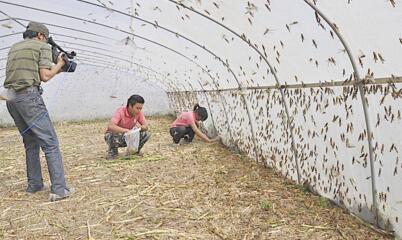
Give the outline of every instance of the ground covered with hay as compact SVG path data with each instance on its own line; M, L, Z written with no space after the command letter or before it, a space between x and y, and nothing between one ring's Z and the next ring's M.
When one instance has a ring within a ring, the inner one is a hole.
M76 123L57 123L56 127L62 150L68 184L77 189L76 194L68 200L52 203L47 201L49 192L41 192L29 197L25 194L26 180L24 151L21 138L15 128L0 130L0 239L245 239L383 239L387 238L337 207L332 206L327 200L313 195L277 174L272 170L258 166L242 155L232 153L218 144L205 144L197 140L191 145L171 146L167 128L172 119L168 117L149 118L152 138L144 147L145 156L126 158L120 149L120 159L111 161L105 160L106 150L103 135L107 121ZM44 178L48 179L45 160L42 154Z

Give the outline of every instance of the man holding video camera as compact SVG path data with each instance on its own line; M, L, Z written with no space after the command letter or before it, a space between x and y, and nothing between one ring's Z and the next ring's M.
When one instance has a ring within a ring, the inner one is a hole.
M40 147L44 151L50 176L51 186L50 201L57 201L68 197L72 194L74 190L67 187L65 181L63 162L56 133L41 95L42 94L41 81L47 82L60 72L65 64L63 58L60 53L57 58L57 63L53 66L51 48L47 43L49 36L49 29L44 25L37 22L29 22L25 32L23 34L24 40L14 44L9 51L6 69L6 79L3 86L12 92L12 98L8 99L7 108L23 138L26 155L26 163L28 183L26 192L32 194L49 188L43 182L39 155Z

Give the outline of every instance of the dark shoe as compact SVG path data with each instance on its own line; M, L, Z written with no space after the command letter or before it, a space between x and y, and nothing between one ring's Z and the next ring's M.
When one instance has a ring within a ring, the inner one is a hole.
M41 188L32 188L28 186L26 190L26 193L29 195L31 195L41 191L45 191L49 189L49 185L45 183Z
M68 188L68 189L66 188L64 193L63 195L59 195L54 193L50 193L49 197L49 201L53 202L58 201L71 197L72 194L75 193L75 189L73 188Z
M110 154L108 153L106 157L107 160L113 160L117 158L118 156L118 154Z
M117 158L118 156L118 149L116 148L112 148L114 149L110 149L109 148L108 153L106 157L107 160L112 160Z
M192 141L189 140L189 136L186 135L186 137L185 135L180 143L183 144L190 144Z

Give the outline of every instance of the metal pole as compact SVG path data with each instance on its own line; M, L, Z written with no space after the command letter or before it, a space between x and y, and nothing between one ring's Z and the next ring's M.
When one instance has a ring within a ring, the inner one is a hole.
M107 8L107 9L112 11L138 20L154 26L160 29L164 30L182 38L191 43L199 47L210 54L216 59L220 61L229 71L232 75L236 81L240 91L241 89L241 84L232 70L223 60L214 53L204 46L192 40L185 36L160 25L146 20L124 12L111 8ZM252 120L249 108L247 103L246 105L246 100L242 94L242 99L245 104L246 109L249 120L250 127L252 135L252 139L254 147L254 151L257 163L259 161L259 157L257 151L256 138L253 123L252 125ZM70 16L63 14L58 13L58 15L65 16L80 20L84 20L91 23L103 26L106 26L103 24L101 24L91 21ZM90 2L83 0L75 0L77 1L102 8L106 8L106 7L101 5ZM56 14L56 13L49 11L45 11L47 12ZM118 30L124 32L126 31Z
M268 66L270 70L273 75L278 86L276 88L280 91L284 109L287 116L287 121L286 125L288 126L290 132L291 138L291 150L293 154L295 161L297 173L298 183L301 183L300 169L298 159L297 151L295 145L294 135L294 131L292 123L293 119L290 115L288 108L288 105L286 101L285 95L275 71L267 59L264 54L263 54L250 42L244 37L225 25L206 15L198 11L193 8L185 6L185 5L174 0L167 0L189 10L207 19L224 28L236 36L248 45L255 50Z
M208 107L209 111L211 115L212 124L215 130L217 130L213 117L212 110L211 112L211 107L206 93L204 88L203 87L203 86L199 80L198 81L198 82L200 86L203 91L202 92L206 100ZM192 92L195 94L197 94L194 91Z
M360 93L366 126L366 130L368 135L369 157L370 161L371 179L372 192L372 196L374 215L377 226L379 225L378 218L378 205L376 197L377 194L376 181L375 182L376 176L374 166L374 157L372 140L373 136L369 119L368 112L368 104L367 104L364 90L360 75L357 66L355 59L347 43L343 37L340 33L338 28L334 26L333 22L329 20L329 18L312 3L307 0L303 1L310 6L318 14L323 18L335 33L345 48L353 68L355 77L355 82L357 86Z

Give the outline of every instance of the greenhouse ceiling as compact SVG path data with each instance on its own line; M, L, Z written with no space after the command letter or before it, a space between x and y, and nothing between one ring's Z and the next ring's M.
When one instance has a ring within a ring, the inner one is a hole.
M122 103L130 91L141 89L149 97L156 112L160 112L167 107L157 104L169 101L173 111L178 112L189 108L197 101L207 105L212 117L208 124L222 135L227 145L235 145L256 159L276 168L288 177L300 183L309 180L324 195L377 226L402 234L400 186L400 152L402 148L402 139L394 134L401 130L402 34L402 0L259 0L255 1L205 0L134 0L130 1L82 0L63 1L51 0L18 0L8 1L0 0L0 82L4 82L7 55L11 45L20 40L29 21L41 22L48 26L51 36L63 49L78 53L74 59L78 64L77 73L62 73L63 82L55 83L56 93L47 97L62 105L62 99L75 98L74 106L80 106L92 114L84 117L95 118L105 116L99 109L101 104L110 107ZM55 115L62 119L70 117L59 112ZM321 175L325 175L326 182L320 181ZM285 159L280 164L274 159ZM323 167L317 174L317 165ZM332 184L338 187L331 192Z

